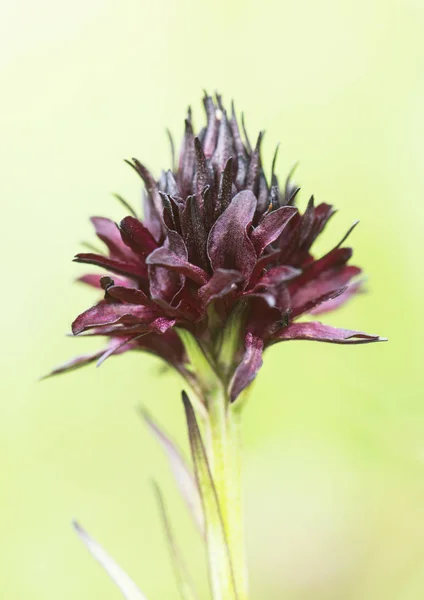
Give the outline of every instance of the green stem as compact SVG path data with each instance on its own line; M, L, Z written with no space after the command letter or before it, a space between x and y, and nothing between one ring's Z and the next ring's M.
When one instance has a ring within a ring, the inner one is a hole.
M241 450L240 427L240 411L231 404L224 390L220 388L208 397L208 407L210 432L207 451L210 464L221 510L224 529L233 572L234 582L238 600L247 600L247 576L243 530L244 532L241 496Z

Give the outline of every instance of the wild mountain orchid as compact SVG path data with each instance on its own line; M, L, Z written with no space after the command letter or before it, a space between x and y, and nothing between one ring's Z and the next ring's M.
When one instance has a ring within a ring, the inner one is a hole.
M275 171L276 151L269 180L265 176L261 159L262 133L253 148L242 125L242 133L233 107L229 116L220 98L204 97L207 125L195 136L190 110L177 165L166 171L157 180L136 158L129 162L145 184L143 220L124 202L130 214L118 224L104 217L92 217L95 232L105 246L105 254L91 252L78 254L75 261L104 268L106 275L86 274L79 280L103 292L101 300L74 319L72 333L107 337L108 343L102 350L77 358L54 370L55 374L128 351L147 351L160 357L184 377L190 397L183 393L193 464L192 472L176 447L147 413L142 415L166 451L177 483L206 543L213 600L245 600L248 596L240 496L239 423L243 392L254 379L262 363L263 350L280 341L311 340L342 344L356 344L380 341L379 336L333 327L301 318L334 310L360 290L359 267L348 265L353 250L343 245L353 226L337 246L317 259L311 247L334 213L333 207L324 203L316 205L312 196L303 214L295 206L298 189L289 179L280 187ZM144 598L133 583L92 539L77 525L81 537L130 600ZM172 533L161 495L157 493L176 567L181 595L186 600L195 598Z

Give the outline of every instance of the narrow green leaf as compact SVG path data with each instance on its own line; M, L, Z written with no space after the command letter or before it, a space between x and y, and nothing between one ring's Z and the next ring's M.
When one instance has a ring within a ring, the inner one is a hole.
M182 497L185 502L194 521L203 537L205 528L203 510L198 486L194 474L186 462L177 446L153 419L149 413L142 407L140 413L145 422L154 436L158 441L165 452L169 462L170 468L174 477Z
M104 569L109 576L120 590L126 600L146 600L146 598L133 581L121 568L107 552L92 538L88 534L76 521L72 523L78 535L92 555Z
M175 539L167 512L164 500L163 495L157 483L154 480L153 484L156 497L164 527L175 575L177 580L177 584L182 600L197 600L198 597L194 590L189 573L182 555L182 553Z

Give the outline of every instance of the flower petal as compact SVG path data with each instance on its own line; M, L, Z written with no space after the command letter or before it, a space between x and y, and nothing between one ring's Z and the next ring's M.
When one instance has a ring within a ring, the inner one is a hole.
M133 334L127 337L122 336L111 338L109 346L106 350L99 358L96 364L97 367L99 367L111 356L120 354L132 349L135 347L133 342L137 342L136 341L147 333L143 333L141 334Z
M283 230L292 217L297 213L297 209L294 207L284 206L265 215L253 231L250 237L256 250L258 256L260 256L265 248L280 236Z
M223 213L230 203L233 189L233 160L230 156L225 167L221 174L220 182L219 186L218 197L214 213L215 218L217 218Z
M108 296L126 303L131 304L148 306L152 304L149 298L141 290L119 285L112 285L107 288L107 294Z
M180 153L178 175L178 181L181 192L181 196L184 198L189 195L193 180L195 169L195 159L194 136L191 120L191 112L189 109L189 113L185 123L185 132Z
M212 163L216 168L218 172L223 172L228 160L235 152L231 130L228 121L227 116L225 111L222 111L222 115L220 120L218 136L216 147L212 159Z
M310 304L315 300L323 297L324 295L346 286L350 280L360 274L361 270L357 267L343 265L339 267L328 269L315 278L308 282L302 282L303 277L300 277L292 283L289 287L291 293L293 310L298 314L304 311L302 307Z
M164 324L172 322L168 319L162 317L163 323L161 327L158 317L158 312L152 308L141 305L123 304L110 304L100 303L87 310L78 316L72 325L72 332L76 335L90 328L121 323L128 325L135 324L141 324L150 325L156 329L155 324L156 322L160 329L165 328L169 328Z
M351 248L341 248L337 247L319 259L309 263L304 268L302 274L296 282L299 286L316 279L319 277L325 272L331 269L340 269L349 261L352 256L353 252Z
M131 216L126 216L120 223L121 236L123 241L136 255L144 258L159 246L148 229L143 225L139 219Z
M103 348L103 349L75 357L68 361L55 368L49 373L41 378L45 379L55 375L61 374L65 372L71 371L91 363L95 361L103 355L108 348Z
M261 277L254 287L254 291L258 291L259 289L272 287L291 280L299 276L303 272L296 268L286 265L281 265L272 268Z
M79 537L92 555L103 568L120 590L126 600L146 600L146 598L133 581L121 568L107 552L92 538L88 534L76 521L73 525Z
M157 249L149 255L145 264L165 267L170 270L182 274L201 286L208 281L207 273L199 267L190 263L184 258L172 252L169 248L163 246Z
M203 143L203 148L206 158L210 158L215 150L219 127L219 122L216 116L216 111L214 103L212 97L205 94L203 101L204 106L207 117L207 126Z
M198 294L204 306L206 306L215 299L221 298L235 289L236 289L236 284L243 281L243 276L239 271L222 269L218 269L204 286L199 289Z
M213 270L222 269L233 269L242 273L246 282L249 278L256 263L256 251L248 235L247 230L251 223L256 209L257 201L255 196L251 191L245 190L234 196L228 207L217 220L210 231L208 242L208 254Z
M372 335L359 331L337 328L317 322L303 322L301 323L293 323L287 327L279 330L274 336L274 341L295 340L306 340L345 344L354 344L367 343L379 341L385 341L387 340L376 335Z
M231 383L231 389L230 393L231 401L235 401L238 396L254 379L262 364L262 354L264 346L263 340L259 337L254 335L250 332L247 332L245 339L245 352L242 360L236 370Z
M91 217L91 221L95 228L96 234L105 244L109 250L111 255L118 258L124 259L129 255L128 249L123 242L117 225L115 222L107 218L101 217Z
M207 237L207 233L203 215L199 205L199 200L197 196L189 196L186 200L185 205L180 208L180 219L182 232L188 253L188 258L190 262L195 262L207 270L209 267L209 262L206 251Z
M363 292L363 286L364 282L362 280L354 283L348 286L342 294L335 298L330 299L322 303L318 306L311 310L310 313L314 315L323 314L336 310L357 294Z
M153 299L163 303L169 305L184 286L185 280L185 276L174 269L148 263L149 274L150 294ZM170 255L174 255L183 261L187 261L187 249L181 236L175 231L166 228L167 234L163 248L165 248ZM151 260L152 255L149 255L148 261Z
M74 258L74 262L93 265L102 267L114 273L115 273L131 277L142 278L146 276L147 272L145 265L125 260L113 259L99 254L91 253L80 253Z
M162 202L159 193L157 184L154 178L147 168L136 159L133 157L132 162L127 160L125 162L131 166L139 175L142 179L145 185L146 190L149 197L157 215L162 215Z
M336 299L343 294L346 290L348 286L344 286L344 287L326 292L322 296L314 297L310 299L303 304L298 305L295 309L292 304L291 307L291 318L294 319L316 308L325 302L330 301Z

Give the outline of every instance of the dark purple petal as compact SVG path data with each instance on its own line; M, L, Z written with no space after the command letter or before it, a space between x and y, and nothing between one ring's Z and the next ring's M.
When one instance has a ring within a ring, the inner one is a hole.
M245 339L245 352L242 360L236 370L232 380L230 396L232 401L236 400L239 394L252 382L256 375L262 364L262 355L264 344L263 340L259 337L255 336L250 332L247 332Z
M121 234L123 242L137 255L144 258L159 246L148 229L137 219L131 216L126 216L120 223Z
M177 183L174 175L172 171L170 170L169 170L165 172L165 191L168 195L173 196L175 196L179 194L178 184Z
M314 280L321 276L325 272L331 269L340 269L349 261L353 253L352 248L342 248L336 247L321 258L308 264L304 267L302 275L296 281L296 285L299 286L304 285L310 281Z
M206 231L209 232L215 220L214 218L215 204L215 195L212 191L211 186L206 186L202 192L203 208L204 218Z
M257 281L261 276L266 268L271 264L278 262L280 257L281 252L278 250L267 253L258 259L257 260L255 266L251 275L250 282L250 286L254 286Z
M206 228L202 212L199 203L199 198L196 196L189 196L186 201L184 208L180 211L180 219L182 232L187 250L189 261L197 264L201 266L205 269L209 269L209 263L206 252L207 234Z
M205 95L203 102L207 116L207 126L203 143L203 147L206 158L210 158L212 156L216 146L216 142L218 134L219 122L216 116L216 111L215 106L213 100L209 95Z
M324 293L320 296L316 296L310 299L303 304L299 304L295 308L292 301L291 314L291 318L294 319L316 308L325 302L330 301L336 299L346 291L347 286Z
M180 154L178 176L178 183L181 191L181 195L184 199L189 194L192 187L195 169L195 158L194 137L191 119L191 111L189 111L189 115L185 122L185 132L181 149Z
M271 269L259 280L251 291L245 293L247 297L262 299L269 307L278 309L282 313L287 312L291 307L291 301L289 291L287 286L287 282L298 276L301 271L292 267L284 265L280 265Z
M314 201L314 197L312 196L309 201L306 209L304 213L301 218L299 234L298 245L303 248L305 243L309 236L312 230L314 224L315 212Z
M132 161L126 161L139 175L142 179L145 185L147 193L151 199L151 201L156 213L160 216L162 213L162 202L159 193L158 186L153 176L146 167L137 160L138 159L133 158Z
M330 219L335 213L333 206L325 203L320 203L315 209L314 223L312 229L308 242L310 248L315 240L322 232L324 228Z
M323 272L316 278L304 283L299 283L303 278L301 277L290 286L290 290L292 297L292 308L296 310L314 300L323 296L328 293L347 285L352 278L360 274L361 270L358 267L342 265L343 266L329 269Z
M320 314L324 314L335 310L339 308L349 300L355 295L363 291L363 281L358 281L348 286L342 294L335 298L329 300L321 304L310 311L310 314L316 315Z
M221 174L218 195L218 200L215 209L214 216L216 220L226 209L230 203L232 195L233 185L233 160L231 156L227 162L224 169Z
M177 230L177 227L173 208L175 204L172 201L170 196L162 192L160 192L163 204L163 221L166 227L167 228L173 230Z
M134 348L134 342L145 333L137 335L131 335L127 337L117 337L113 338L109 344L109 347L102 354L99 358L96 365L98 367L105 362L106 359L113 355L120 354Z
M303 272L296 268L286 265L281 265L272 268L261 277L256 284L254 290L257 291L263 288L273 287L280 284L291 280L299 276Z
M102 255L91 253L81 253L75 256L74 261L79 263L90 264L102 267L115 273L131 277L142 278L146 276L147 272L145 265L116 259L109 258Z
M260 256L265 248L280 236L283 230L292 217L297 213L297 209L293 207L282 207L265 215L253 231L250 237L256 250L258 256Z
M385 341L385 338L381 338L376 335L370 335L363 332L332 327L318 322L305 322L301 323L293 323L287 327L280 329L274 336L274 341L297 340L306 340L345 344L354 344L367 343L379 341Z
M190 263L186 260L174 254L167 248L162 247L157 249L150 255L146 261L147 265L153 265L165 267L171 270L182 274L202 286L208 279L207 273L199 267Z
M80 367L84 366L93 362L97 360L105 351L105 349L101 349L87 354L78 356L55 368L47 375L43 377L43 379L47 378L51 376L74 370Z
M149 288L151 297L163 307L166 309L171 307L175 298L181 290L184 284L184 277L178 273L169 270L168 268L151 265L148 267L149 279Z
M196 192L199 197L206 186L210 185L211 182L209 172L205 155L200 141L198 137L194 137L194 142L196 158L196 165L197 169L196 174Z
M260 167L260 157L261 143L264 134L260 131L255 148L250 157L250 159L246 179L246 188L253 191L255 186L256 181L259 173Z
M283 281L270 287L256 286L252 291L244 293L247 299L256 298L265 301L270 308L276 308L279 312L279 316L277 313L277 318L291 309L291 303L290 294L287 286Z
M136 304L147 306L151 305L151 300L141 290L119 285L112 285L107 288L107 292L108 296L125 303L138 305Z
M208 254L213 270L224 269L233 269L242 273L247 282L250 277L257 259L255 249L248 235L247 230L251 223L256 209L257 202L256 198L252 192L245 190L237 194L224 212L216 221L210 232L208 242Z
M313 243L328 221L334 213L333 207L327 204L321 204L314 208L313 196L309 202L306 211L303 215L297 215L289 224L283 235L279 238L277 245L282 249L282 260L291 264L302 265L307 261L311 259L309 251Z
M258 201L257 208L258 214L262 215L268 210L269 204L269 191L266 179L264 174L262 170L259 175L257 197Z
M218 172L222 172L224 169L229 159L235 152L231 131L225 111L223 111L220 121L218 137L216 148L212 158L212 164L217 168Z
M117 224L109 219L102 217L92 217L91 221L94 226L97 235L105 244L109 250L111 256L125 260L131 254L123 242Z
M181 274L191 279L200 285L202 285L207 282L208 278L207 274L204 270L197 266L192 264L187 260L188 254L186 246L181 236L175 231L168 230L168 235L164 246L158 248L151 253L146 260L146 264L151 265L165 267L170 270Z
M101 303L92 307L79 315L72 325L72 332L76 335L90 328L121 323L128 325L135 324L149 324L155 320L158 315L157 310L142 305L118 304L109 304Z
M148 264L149 274L150 293L152 298L168 306L182 289L185 282L185 276L174 269L153 264ZM187 249L182 238L177 232L167 229L167 236L163 247L168 253L183 261L187 261ZM147 259L152 260L152 254Z
M237 288L237 284L243 281L243 277L240 272L233 270L218 269L213 275L211 279L204 286L199 289L198 294L204 306L205 306L215 299L220 298L233 291Z
M232 102L232 106L230 124L234 141L235 148L238 155L245 155L246 153L241 137L240 130L239 128L235 111L234 102Z

